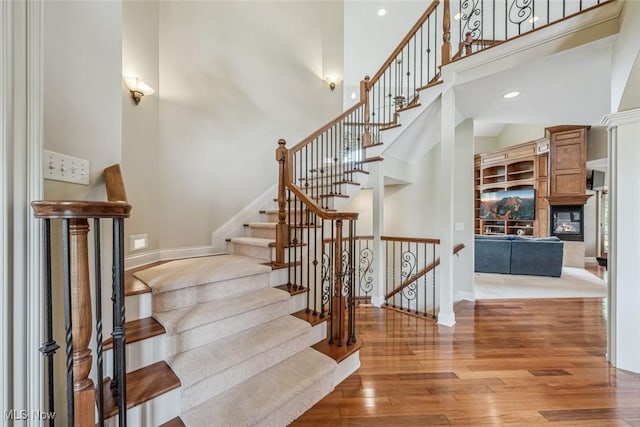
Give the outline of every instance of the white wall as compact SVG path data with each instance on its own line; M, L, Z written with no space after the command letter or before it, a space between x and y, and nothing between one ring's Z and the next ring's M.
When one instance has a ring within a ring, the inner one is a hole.
M106 200L103 182L101 176L104 168L121 160L122 101L121 78L122 45L121 6L120 2L98 1L86 2L58 1L44 3L44 148L89 160L91 169L90 186L85 186L45 180L45 199L83 199Z
M291 146L343 111L340 90L331 93L322 78L325 63L342 69L342 4L338 2L227 1L223 2L160 2L159 21L159 72L160 85L158 173L155 179L160 202L153 213L158 222L159 246L163 248L209 245L212 232L275 183L277 169L274 155L278 138L285 138Z
M436 145L422 158L411 164L413 180L411 184L385 186L385 235L398 236L427 237L434 238L439 237L439 189L438 185L440 170L440 146Z
M359 98L359 83L366 75L373 76L406 34L419 17L427 8L431 2L427 0L404 0L360 1L346 0L344 4L344 72L345 104L350 105L354 102L350 98L351 93L355 92ZM376 12L383 7L387 12L385 16L379 17Z
M136 76L156 90L156 94L144 97L139 105L135 105L124 82L122 86L122 168L128 200L133 207L130 219L127 221L125 230L127 242L125 249L129 255L128 235L148 233L148 247L142 251L155 250L159 248L158 222L156 212L159 200L159 189L156 184L158 175L158 152L159 128L158 121L160 88L159 83L159 41L158 37L159 5L158 1L148 1L144 2L127 0L123 3L122 56L122 74Z
M463 224L463 230L454 230L454 246L462 242L466 246L454 259L454 300L466 299L475 299L473 284L474 262L474 175L474 153L473 120L468 118L456 127L455 144L455 162L454 181L454 224Z
M637 91L629 93L625 93L627 90L627 85L630 80L637 81L638 74L640 73L640 67L637 62L640 51L640 45L638 42L638 25L640 25L640 2L636 1L624 1L621 16L620 32L617 36L613 46L612 53L611 94L611 112L620 111L640 106L640 100L637 96Z

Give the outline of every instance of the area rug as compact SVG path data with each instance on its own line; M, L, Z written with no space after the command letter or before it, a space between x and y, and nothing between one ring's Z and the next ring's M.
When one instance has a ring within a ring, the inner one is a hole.
M541 298L607 297L607 286L606 282L584 269L568 267L563 267L561 277L551 277L516 275L484 273L474 273L475 290L477 299Z

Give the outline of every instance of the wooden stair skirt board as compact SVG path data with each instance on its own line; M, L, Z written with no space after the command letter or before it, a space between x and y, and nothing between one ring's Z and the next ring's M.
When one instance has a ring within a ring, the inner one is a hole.
M181 383L173 371L165 361L161 361L132 372L127 373L126 377L127 409L133 408L180 387ZM104 411L106 420L118 414L117 402L112 393L110 385L112 383L108 377L103 385L105 400Z

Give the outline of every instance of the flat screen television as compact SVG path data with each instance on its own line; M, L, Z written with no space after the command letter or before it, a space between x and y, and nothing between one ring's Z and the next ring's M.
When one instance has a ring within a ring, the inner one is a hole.
M481 193L480 198L480 211L479 218L486 220L535 220L535 189L519 189L517 190L512 190Z

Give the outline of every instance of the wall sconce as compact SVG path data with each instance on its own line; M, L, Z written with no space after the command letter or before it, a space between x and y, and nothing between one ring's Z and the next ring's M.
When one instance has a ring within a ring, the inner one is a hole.
M328 84L331 91L334 91L338 82L340 82L340 78L336 76L327 76L325 79L326 83Z
M130 91L132 97L134 101L135 105L138 105L144 95L145 96L151 95L156 91L144 82L140 80L137 76L124 76L125 83Z

